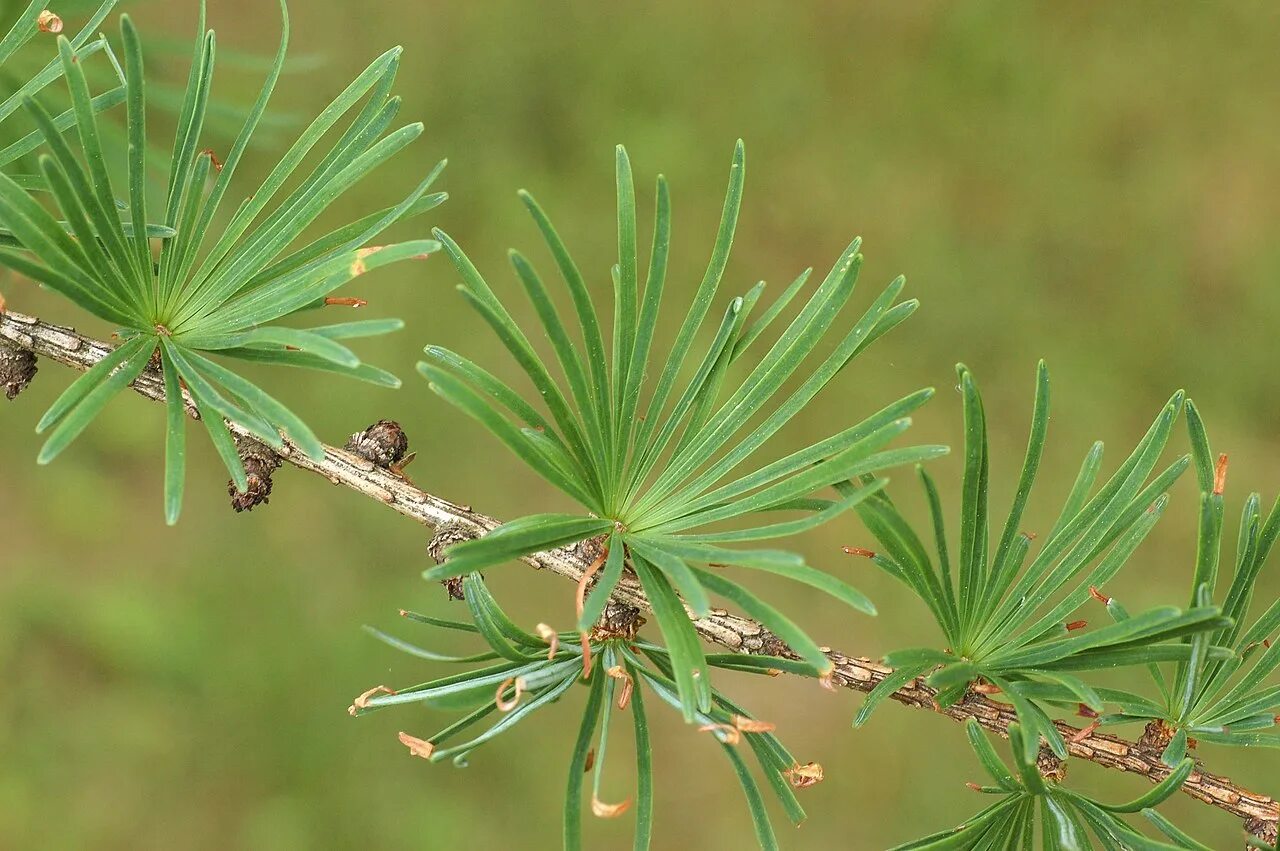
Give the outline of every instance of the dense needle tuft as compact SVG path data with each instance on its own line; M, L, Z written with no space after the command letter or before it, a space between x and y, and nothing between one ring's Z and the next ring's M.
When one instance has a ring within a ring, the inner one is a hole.
M186 91L181 104L163 204L148 198L145 76L140 35L127 15L120 19L128 144L127 191L120 199L105 167L96 112L109 104L90 95L79 42L58 37L58 69L66 80L73 109L55 118L24 89L22 100L50 150L39 158L40 175L34 180L0 174L0 215L13 244L0 244L0 264L63 295L95 315L118 326L122 345L74 383L50 408L36 430L50 432L38 460L46 464L68 446L113 397L151 364L160 364L168 400L164 513L171 524L180 514L186 460L184 390L190 395L214 446L231 473L233 489L252 502L266 493L251 494L227 421L276 450L285 450L284 433L297 450L318 461L324 450L314 433L286 406L220 362L222 358L322 370L395 388L397 378L362 361L343 341L400 330L403 323L393 318L343 322L303 330L276 324L288 316L338 303L364 303L364 299L333 298L330 294L356 276L393 262L422 258L440 247L430 239L374 247L368 244L391 225L437 206L446 196L426 193L443 162L398 204L362 217L307 243L299 242L311 224L355 185L422 134L417 122L389 132L401 102L390 94L400 59L399 47L380 55L311 123L262 182L240 202L227 222L217 214L265 111L284 65L289 33L288 8L280 1L283 26L279 48L259 95L224 159L201 145L217 48L213 31L205 31L203 7ZM322 139L359 105L359 110L317 163L308 162ZM31 188L50 192L65 221L60 221L27 193ZM80 154L60 130L73 125Z
M1002 761L974 718L965 723L969 740L991 784L966 783L971 790L998 799L993 803L958 826L897 847L892 851L942 851L946 849L1031 849L1039 836L1047 851L1081 851L1092 848L1167 851L1180 848L1207 851L1206 847L1190 839L1153 809L1177 792L1196 767L1192 758L1182 759L1164 779L1131 801L1120 804L1108 804L1064 786L1065 764L1047 752L1037 754L1026 745L1028 735L1017 722L1008 726L1014 769ZM1170 841L1154 841L1127 822L1122 816L1141 813Z
M1077 673L1191 657L1195 645L1208 658L1223 659L1230 651L1204 640L1230 623L1221 610L1200 600L1185 610L1168 605L1107 626L1089 628L1089 620L1070 617L1124 566L1166 510L1168 489L1190 463L1185 455L1157 473L1159 461L1183 405L1183 393L1174 394L1120 468L1099 488L1094 488L1101 470L1102 443L1092 447L1052 529L1033 552L1033 537L1020 529L1044 450L1050 414L1048 369L1040 362L1028 446L1010 509L998 539L991 541L987 428L982 399L971 371L957 366L965 432L958 549L949 545L941 500L931 475L922 468L917 471L932 521L928 535L918 534L884 491L857 505L862 521L883 546L883 553L860 552L888 574L907 585L926 605L945 638L945 647L898 650L884 658L896 670L869 694L854 721L860 726L885 698L920 675L938 691L938 705L948 707L973 692L1011 703L1024 730L1022 759L1032 761L1043 739L1059 759L1067 758L1067 745L1053 721L1053 712L1084 707L1096 716L1107 706L1131 707L1137 699L1122 691L1090 686ZM1185 643L1186 636L1199 636L1194 644Z
M1255 748L1280 748L1280 685L1275 674L1280 668L1280 644L1272 640L1280 634L1280 601L1272 601L1252 621L1248 620L1257 582L1280 534L1280 499L1264 515L1260 493L1251 493L1245 498L1236 535L1236 551L1225 593L1221 593L1228 455L1220 454L1215 461L1200 412L1190 399L1187 403L1187 422L1200 497L1197 512L1199 531L1189 594L1191 606L1209 607L1217 600L1227 621L1213 630L1181 638L1187 653L1168 665L1151 664L1146 668L1155 691L1152 699L1127 692L1115 711L1101 716L1096 723L1106 726L1140 722L1161 733L1159 744L1165 764L1174 765L1197 743ZM1130 619L1119 600L1105 599L1109 615L1120 622ZM1214 653L1215 646L1225 647L1226 655Z
M516 250L509 259L552 349L561 378L557 378L476 267L450 236L435 232L463 278L461 294L493 330L535 387L535 404L460 353L430 345L418 369L436 392L477 420L526 464L581 506L584 512L536 514L507 523L484 537L452 547L447 563L426 572L430 580L465 575L538 551L595 539L602 553L590 593L578 601L578 630L591 629L624 572L634 572L647 594L670 654L686 719L711 705L706 661L690 617L708 614L712 595L721 596L764 624L822 675L832 666L816 643L788 617L729 577L728 566L781 575L817 589L862 612L875 613L869 600L841 578L808 565L801 556L781 550L736 547L798 534L828 521L875 495L886 484L873 473L942 455L944 446L888 448L910 425L910 414L930 397L931 391L918 392L825 439L761 465L756 454L862 351L916 310L916 301L897 302L905 281L896 278L860 315L843 318L861 267L860 240L855 239L815 288L804 271L769 307L762 307L763 282L715 309L737 224L746 165L741 141L735 149L724 207L710 259L669 350L654 347L667 281L671 212L666 181L658 177L653 240L641 290L636 203L630 160L621 145L616 151L618 261L613 270L612 336L607 340L590 286L540 204L526 191L519 194L549 250L573 307L574 322L566 324L532 261ZM866 481L850 493L821 497L820 492L853 478ZM780 319L793 300L799 306L788 323Z
M806 817L794 791L815 784L823 775L817 763L801 764L777 739L773 724L755 717L715 688L708 708L687 708L679 696L670 649L636 637L635 609L617 608L597 629L560 632L540 623L533 634L516 625L498 604L479 574L472 574L459 581L471 619L469 623L402 610L406 619L445 630L478 634L488 649L465 656L447 656L368 626L367 631L393 648L425 661L466 666L461 672L397 690L380 684L358 695L348 711L354 717L411 703L432 712L456 712L460 717L427 739L401 731L398 739L412 755L435 763L447 760L464 767L477 749L501 735L517 735L524 721L562 701L577 685L586 690L585 706L569 761L563 820L565 849L582 849L582 818L585 778L591 774L591 811L597 818L635 817L635 850L650 848L654 803L654 766L647 706L651 698L692 716L698 732L688 729L687 736L707 735L728 759L742 788L761 848L778 848L761 790L743 755L749 751L790 821L797 825ZM605 792L605 772L613 743L611 731L620 719L632 728L635 753L635 794ZM808 664L787 658L725 654L706 657L709 666L735 672L767 676L782 671L808 676L817 674ZM473 730L491 721L486 730Z

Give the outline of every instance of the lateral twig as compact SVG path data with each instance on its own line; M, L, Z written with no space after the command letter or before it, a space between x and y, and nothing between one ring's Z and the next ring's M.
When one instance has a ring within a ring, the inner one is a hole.
M447 526L454 539L467 533L477 537L497 527L500 522L420 489L402 476L347 450L326 445L323 459L315 463L286 440L281 460L365 495L435 530ZM17 313L0 313L0 343L85 371L111 352L112 345L83 335L74 330ZM1160 761L1160 753L1137 742L1057 721L1072 756L1112 769L1134 773L1156 784L1172 771ZM1244 819L1249 826L1265 828L1280 821L1280 806L1273 798L1244 788L1225 777L1199 768L1183 783L1183 793ZM944 711L937 708L934 690L917 679L891 696L900 704L939 713L959 722L972 718L989 731L1006 736L1009 724L1017 720L1012 707L980 694L972 694ZM708 617L694 619L694 624L703 639L738 653L793 656L789 648L759 623L724 610L714 610ZM830 681L837 686L868 693L893 670L869 659L831 650L826 653L836 666ZM579 583L590 570L597 554L591 547L579 546L538 553L523 559L529 565ZM611 599L619 603L650 611L646 596L635 578L624 575ZM151 400L164 401L164 389L160 374L147 369L134 384L135 391ZM233 433L247 437L245 430L228 422ZM194 408L188 399L188 411L194 415Z

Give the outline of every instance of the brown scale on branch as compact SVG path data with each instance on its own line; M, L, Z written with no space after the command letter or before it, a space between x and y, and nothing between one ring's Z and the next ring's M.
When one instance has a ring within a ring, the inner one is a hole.
M606 535L595 538L586 539L572 546L572 550L575 556L585 564L589 565L599 560L603 563L603 557L607 556ZM594 587L593 581L588 587ZM626 569L630 571L629 564Z
M781 656L792 656L790 648L775 634L761 625L756 634L752 636L748 646L756 646L748 652L758 655ZM829 652L830 648L824 648L824 652Z
M640 628L647 622L639 608L610 600L606 604L599 620L592 629L590 638L593 642L614 639L633 641L636 637Z
M1048 748L1042 746L1037 754L1036 766L1041 776L1052 783L1059 784L1065 781L1067 773L1067 764Z
M0 342L0 385L6 398L12 402L33 380L38 370L36 355L28 350Z
M258 505L267 504L273 487L273 474L283 463L279 455L269 447L250 437L236 435L235 440L237 451L245 469L248 485L244 493L238 490L233 481L228 481L228 493L231 499L231 507L237 512L250 511Z
M350 451L327 446L323 460L313 462L287 440L280 454L283 461L349 488L436 530L455 523L472 538L498 527L498 521L420 489L403 478ZM53 361L84 371L110 353L110 345L22 314L0 313L0 340ZM1057 720L1070 755L1110 769L1135 774L1157 784L1171 771L1160 762L1160 755L1134 741L1095 731L1081 737L1081 729ZM1272 797L1245 789L1227 778L1197 767L1183 784L1181 792L1266 829L1280 821L1280 806ZM988 696L972 694L942 711L935 704L936 691L917 679L895 692L891 698L899 704L942 715L962 723L972 717L986 730L1006 737L1009 724L1017 720L1011 706ZM718 609L709 616L694 620L695 628L706 641L740 653L794 656L776 637L754 620ZM831 685L868 693L892 673L892 669L872 660L831 650L827 654L835 665ZM521 562L576 583L591 564L573 547L527 555ZM611 599L644 612L652 610L635 577L624 575ZM133 386L138 393L157 402L164 400L163 388L145 374ZM245 435L243 428L228 423L234 434Z
M443 564L447 559L447 549L455 544L476 538L477 532L476 527L460 523L445 523L437 528L427 545L427 554L438 564ZM454 577L440 581L441 585L446 589L449 599L459 601L464 600L463 587L463 577Z
M399 474L413 460L413 455L408 453L409 442L406 434L400 424L392 420L380 420L362 431L351 435L344 448L369 461L378 466Z
M1175 734L1175 730L1163 721L1156 718L1145 725L1143 733L1136 742L1138 746L1152 753L1161 754L1169 745Z
M1254 838L1265 842L1274 847L1280 839L1280 824L1276 821L1268 821L1258 818L1247 818L1244 824L1245 832ZM1246 850L1254 847L1246 845Z

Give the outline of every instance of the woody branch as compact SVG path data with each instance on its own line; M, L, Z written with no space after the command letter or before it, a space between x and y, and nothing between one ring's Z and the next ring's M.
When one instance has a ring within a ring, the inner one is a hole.
M312 461L286 439L280 460L356 491L455 540L480 536L500 525L498 521L420 489L401 474L353 452L327 445L321 461ZM29 353L81 370L89 369L112 350L112 345L20 313L0 313L0 370ZM1160 747L1072 726L1060 720L1057 725L1065 738L1071 755L1108 768L1137 774L1156 784L1171 773L1160 760ZM1245 789L1224 776L1197 767L1182 786L1182 792L1243 819L1247 830L1259 836L1273 835L1280 818L1280 805L1271 797ZM949 708L938 709L934 690L917 679L892 695L897 703L938 713L960 722L973 718L987 730L1006 737L1009 724L1017 720L1011 706L975 692ZM738 653L795 656L783 642L755 621L720 609L693 621L703 639ZM826 653L835 666L830 682L837 686L868 693L893 670L868 659L830 650ZM522 559L531 566L578 582L590 568L593 556L587 546L544 551ZM613 601L647 611L651 608L636 578L625 575L612 596ZM164 401L164 388L160 373L148 369L135 381L133 389L150 400ZM253 439L245 430L229 422L230 430L242 439ZM197 415L188 399L188 413Z

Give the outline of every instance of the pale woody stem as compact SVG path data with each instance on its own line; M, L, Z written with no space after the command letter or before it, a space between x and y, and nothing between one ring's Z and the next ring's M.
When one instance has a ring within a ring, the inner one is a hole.
M477 537L498 526L498 521L419 489L407 479L344 450L326 445L323 459L315 463L286 441L282 460L360 493L434 529L447 525L455 532L468 530ZM0 341L79 370L88 369L112 350L111 346L68 329L15 313L0 313ZM1160 753L1119 737L1093 732L1075 741L1079 728L1058 721L1071 755L1109 768L1139 774L1155 784L1168 775L1171 770L1160 762ZM1280 821L1280 807L1273 798L1243 789L1225 777L1197 769L1181 787L1184 793L1263 827ZM703 639L738 653L794 654L760 623L723 610L714 610L710 616L693 621ZM1008 725L1016 719L1010 706L973 693L941 713L960 722L974 717L985 729L1006 736ZM832 681L837 686L867 692L891 673L891 669L867 659L831 650L827 653L835 665ZM523 559L527 564L577 582L593 561L589 546L541 552ZM892 698L901 704L937 712L933 690L917 679L895 693ZM614 601L648 611L651 607L635 578L625 574L613 596ZM162 401L165 393L159 374L149 369L133 384L136 391L151 400ZM243 428L227 423L232 432L247 437ZM195 412L188 399L188 412Z

